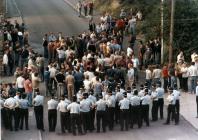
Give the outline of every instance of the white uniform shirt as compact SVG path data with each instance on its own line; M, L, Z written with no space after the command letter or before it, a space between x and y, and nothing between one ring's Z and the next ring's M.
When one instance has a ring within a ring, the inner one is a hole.
M78 103L74 102L73 102L67 106L67 109L71 111L69 112L72 114L79 114L80 112L80 105Z
M198 84L196 87L196 96L198 96Z
M126 98L122 99L119 103L120 109L129 109L130 101Z
M151 97L153 100L154 101L158 101L158 93L156 91L152 91L151 96Z
M151 98L148 94L144 96L140 99L142 100L142 105L149 105L151 101Z
M89 112L92 105L91 101L86 99L82 99L84 100L80 101L80 111L83 112Z
M4 106L8 107L10 109L14 109L15 108L17 104L17 100L12 97L11 97L7 99L6 99L4 103Z
M167 98L168 104L170 104L175 105L176 101L174 95L172 93L170 96L169 94Z
M106 100L100 99L96 102L96 110L99 111L105 111L106 109L106 105L107 105L105 101Z
M141 98L135 95L130 98L130 102L132 106L136 106L140 105Z
M68 112L67 109L68 105L65 101L61 100L58 104L57 109L58 111L63 112Z
M59 102L54 99L50 99L47 103L48 107L48 110L55 109L57 109L58 103Z
M173 90L173 94L176 100L179 100L180 95L180 91L176 90Z
M40 95L35 95L37 96L33 99L34 105L35 106L42 106L44 102L44 96Z
M164 88L159 87L155 89L157 90L156 91L158 95L158 99L163 98L164 98L164 92L165 94Z

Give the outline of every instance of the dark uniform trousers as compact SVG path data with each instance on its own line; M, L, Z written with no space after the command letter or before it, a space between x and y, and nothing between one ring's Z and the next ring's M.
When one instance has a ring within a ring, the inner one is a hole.
M153 101L152 110L152 119L153 121L157 121L158 119L158 101Z
M12 131L13 129L12 122L14 118L14 122L15 130L17 130L17 124L16 113L14 109L7 109L8 125L9 129Z
M68 131L69 132L71 132L71 128L70 117L70 113L68 112L60 112L60 116L61 128L62 133L65 133L66 128Z
M18 129L19 127L21 114L21 109L17 107L16 109L15 107L15 112L16 124L16 128L14 129Z
M84 133L88 132L87 131L87 130L91 130L90 127L91 121L91 117L90 112L81 112L80 115L81 113L81 117L83 128Z
M120 120L120 109L118 104L120 103L116 102L115 111L115 119L116 125Z
M6 108L2 108L1 111L1 119L2 123L5 128L5 129L9 129L8 119L8 115L7 110Z
M35 106L34 109L36 121L37 129L44 129L43 116L43 106L41 105L39 106Z
M174 119L175 117L175 105L169 104L167 110L168 114L167 115L167 119L166 123L169 124L170 122L171 116L171 114Z
M97 126L97 132L100 132L101 120L102 122L102 126L103 132L106 132L106 120L105 119L106 115L106 111L98 111L96 112Z
M56 126L57 122L57 110L55 109L52 109L48 110L48 119L49 127L49 131L55 131Z
M163 98L159 98L158 101L158 110L160 110L160 118L163 119L163 111L164 103L164 99Z
M176 124L179 123L179 117L180 113L179 115L180 111L180 101L178 100L176 100L175 109L175 122Z
M23 129L23 123L25 119L25 125L26 129L29 129L28 124L28 116L29 114L28 109L20 109L20 115L21 113L20 120L20 129Z
M120 109L120 121L121 131L123 131L125 125L125 130L129 131L128 130L129 116L129 109Z
M108 117L107 115L108 119L109 130L113 130L114 126L114 120L115 108L113 107L108 107L107 111Z
M131 115L132 119L131 128L133 128L134 124L137 123L138 124L138 128L140 128L142 123L141 120L141 114L140 105L136 105L138 106L131 106Z
M90 121L91 119L90 124L90 130L94 130L96 128L94 128L95 114L95 109L91 109L90 112Z
M78 128L78 133L82 134L82 129L81 125L80 114L72 113L70 114L71 120L72 131L73 135L76 135L76 126L75 128L76 124Z
M147 126L149 126L149 105L142 105L142 110L141 108L142 112L142 122L145 121Z

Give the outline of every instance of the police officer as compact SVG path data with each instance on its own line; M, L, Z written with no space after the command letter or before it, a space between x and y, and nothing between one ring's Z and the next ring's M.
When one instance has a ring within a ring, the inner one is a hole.
M51 99L47 102L48 108L48 117L49 129L50 133L52 130L54 132L56 127L57 121L57 109L56 111L58 104L58 100L57 102L54 98L54 95L52 95Z
M61 95L61 98L59 104L58 102L57 110L60 111L60 116L61 130L62 133L65 133L66 128L70 133L71 129L70 125L69 121L70 123L69 112L67 109L67 106L70 105L66 102L65 101L64 95Z
M167 98L168 104L167 113L168 111L167 115L167 119L165 123L164 122L165 125L170 124L171 115L174 116L175 116L175 107L176 101L175 97L173 93L173 89L174 88L170 87L168 93L169 91L169 94Z
M19 102L20 102L21 94L23 93L17 92L16 91L16 96L15 94L14 99L16 99L17 103L18 101L19 106L15 108L15 113L16 119L15 117L16 120L16 124L17 122L16 126L18 130L19 128L19 126L21 114L21 110Z
M2 123L7 130L7 124L6 117L7 119L6 114L6 110L4 106L4 100L0 95L0 105L1 115L1 119Z
M158 119L158 95L156 91L156 85L154 84L152 84L152 90L151 94L152 104L152 111L151 109L152 113L152 121L157 121Z
M127 98L127 93L125 92L123 93L124 97L122 100L121 99L119 103L120 109L120 119L121 131L123 131L125 125L125 130L128 131L128 127L129 117L129 108L130 102Z
M90 129L90 124L91 118L90 120L91 115L90 114L90 110L92 106L92 102L91 101L87 99L88 95L88 93L83 93L83 98L80 102L80 112L82 120L83 130L86 135L88 129L89 131Z
M142 114L141 112L142 116L142 121L145 121L146 122L146 126L149 126L149 107L151 100L151 98L149 94L148 93L148 89L145 89L145 95L141 98L142 102L142 108L141 106Z
M134 124L137 123L138 123L138 128L141 128L141 116L140 103L141 99L138 95L138 91L136 90L134 90L134 93L132 97L130 98L131 110L132 121L131 122L131 128L133 128Z
M10 95L10 96L9 98L5 100L4 104L4 108L5 107L7 111L6 110L8 119L8 124L10 131L13 131L12 122L12 121L14 117L14 121L15 131L18 131L18 125L17 127L18 121L17 123L15 109L16 108L20 105L19 104L15 98L14 100L14 95Z
M116 93L115 97L116 101L115 112L115 120L117 124L120 120L120 108L118 104L119 104L120 100L122 100L124 98L123 94L120 90L120 86L118 85L116 88Z
M99 99L96 103L95 105L96 107L96 117L97 123L96 121L97 125L97 131L99 134L100 130L101 122L102 120L102 126L103 132L106 132L106 119L105 121L106 113L106 109L107 105L105 101L105 99L104 101L102 95L99 95Z
M107 110L108 120L109 130L113 130L114 126L114 121L115 107L116 102L115 97L112 93L112 90L110 89L108 89L108 94L106 102L107 100L107 106L108 106Z
M159 81L156 85L156 90L158 97L158 109L160 112L160 118L163 119L163 115L164 101L164 92L165 94L164 88L161 87L161 83Z
M29 130L28 123L29 111L28 110L29 102L26 98L26 94L22 94L22 98L19 102L20 106L20 128L22 131L23 127L23 123L25 119L25 121L26 130Z
M177 84L174 84L173 94L176 100L175 107L175 125L178 125L179 121L180 107L180 95L181 95L179 90L177 88Z
M87 99L88 100L90 100L91 101L93 106L92 107L90 111L90 116L91 114L90 118L91 122L90 120L90 127L91 131L95 129L94 127L95 113L96 110L95 110L94 106L97 100L97 99L94 95L94 93L92 89L91 89L89 93L89 95ZM102 95L102 93L99 94Z
M44 96L40 95L39 89L36 89L35 94L36 92L36 95L34 99L33 100L34 109L36 121L37 129L39 129L43 131L46 131L44 130L43 115L43 108L44 100Z
M72 127L72 131L73 135L76 135L76 130L75 126L77 125L78 129L78 133L81 135L83 134L82 131L80 117L80 106L77 102L77 100L76 96L73 96L73 102L67 106L67 108L70 112L71 122Z

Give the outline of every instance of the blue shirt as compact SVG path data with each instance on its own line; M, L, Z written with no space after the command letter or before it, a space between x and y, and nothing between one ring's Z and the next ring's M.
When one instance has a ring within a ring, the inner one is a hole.
M23 109L28 109L28 104L29 106L28 101L27 99L22 99L18 102L20 103L20 108Z

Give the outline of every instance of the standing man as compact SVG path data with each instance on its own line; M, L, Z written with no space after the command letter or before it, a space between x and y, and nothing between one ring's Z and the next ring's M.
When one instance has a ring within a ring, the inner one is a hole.
M65 98L63 94L61 97L61 99L59 103L58 102L57 110L60 111L60 117L61 129L62 133L65 133L66 128L69 132L71 131L70 129L70 125L69 121L70 123L69 113L67 109L68 104L69 106L68 102L65 102Z
M80 106L81 114L83 129L85 134L87 133L87 130L91 130L90 127L90 123L91 121L90 116L91 118L90 110L92 106L92 105L91 101L87 99L88 95L89 94L85 93L83 94L83 98L80 102Z
M175 106L175 125L178 125L179 121L180 109L180 92L177 88L177 84L174 84L173 94L175 98L176 101Z
M78 133L81 135L83 134L82 131L80 119L80 106L77 102L77 100L76 96L73 96L73 102L67 106L67 108L70 112L72 127L72 131L73 135L76 135L76 129L75 125L77 125L78 129Z
M167 98L168 104L167 113L168 111L167 115L167 119L165 123L163 124L167 125L170 124L171 114L175 119L175 108L176 100L174 95L173 94L173 89L171 86L169 89L169 94Z
M49 129L50 133L51 131L54 132L56 127L57 121L57 109L56 111L58 104L58 100L57 102L54 98L54 95L52 95L51 99L47 102L48 108L48 117Z
M156 89L156 90L158 97L158 110L160 110L160 118L163 119L163 115L164 101L164 92L165 94L164 88L161 87L161 83L159 81L156 86L157 86Z
M122 94L124 95L124 99L123 99L119 102L120 110L120 119L121 131L123 131L125 125L125 130L128 131L128 127L129 117L129 108L130 102L127 98L127 93L125 92Z
M156 91L156 86L154 83L152 86L151 98L152 100L152 121L157 121L158 119L158 93Z
M40 95L39 89L36 89L35 92L36 96L33 100L34 109L36 121L37 129L39 129L43 131L46 131L44 130L43 115L43 108L44 100L44 96Z
M55 79L57 83L57 96L58 98L61 97L62 94L63 96L64 92L64 82L65 80L64 69L62 69L56 74Z
M108 108L107 110L108 114L109 129L111 132L113 130L114 126L114 122L115 108L116 100L114 95L112 95L112 92L109 88L108 92L107 101L106 99Z
M137 121L138 125L138 128L141 128L141 116L140 103L141 99L142 98L138 97L138 92L139 91L135 90L132 92L134 93L132 97L130 98L131 108L131 115L132 119L131 124L131 128L133 128L133 126Z
M101 122L102 120L102 126L103 132L106 132L106 122L105 124L106 120L105 121L106 113L106 103L104 99L103 101L102 95L99 95L99 99L96 103L96 113L97 127L97 133L101 132L100 131Z
M146 122L146 126L149 126L149 107L151 100L151 98L149 94L148 93L148 89L145 89L145 95L141 98L142 102L142 121L145 121Z
M78 11L78 16L80 17L81 16L82 4L80 0L79 0L76 7L77 7Z
M22 94L22 98L19 102L20 106L20 117L21 115L20 120L20 128L22 131L23 127L23 123L25 119L25 121L26 130L29 130L28 123L29 111L28 110L29 102L26 98L26 94Z
M13 132L12 121L14 117L14 121L15 131L18 131L17 124L16 116L15 109L15 108L19 106L19 105L16 99L14 99L14 95L12 93L9 98L5 100L4 105L5 108L7 108L8 120L8 126L11 132L12 130Z
M74 97L74 85L75 79L74 81L74 76L73 76L71 71L69 71L69 75L67 75L65 81L67 89L68 96L69 100L73 101L72 100L73 95Z

